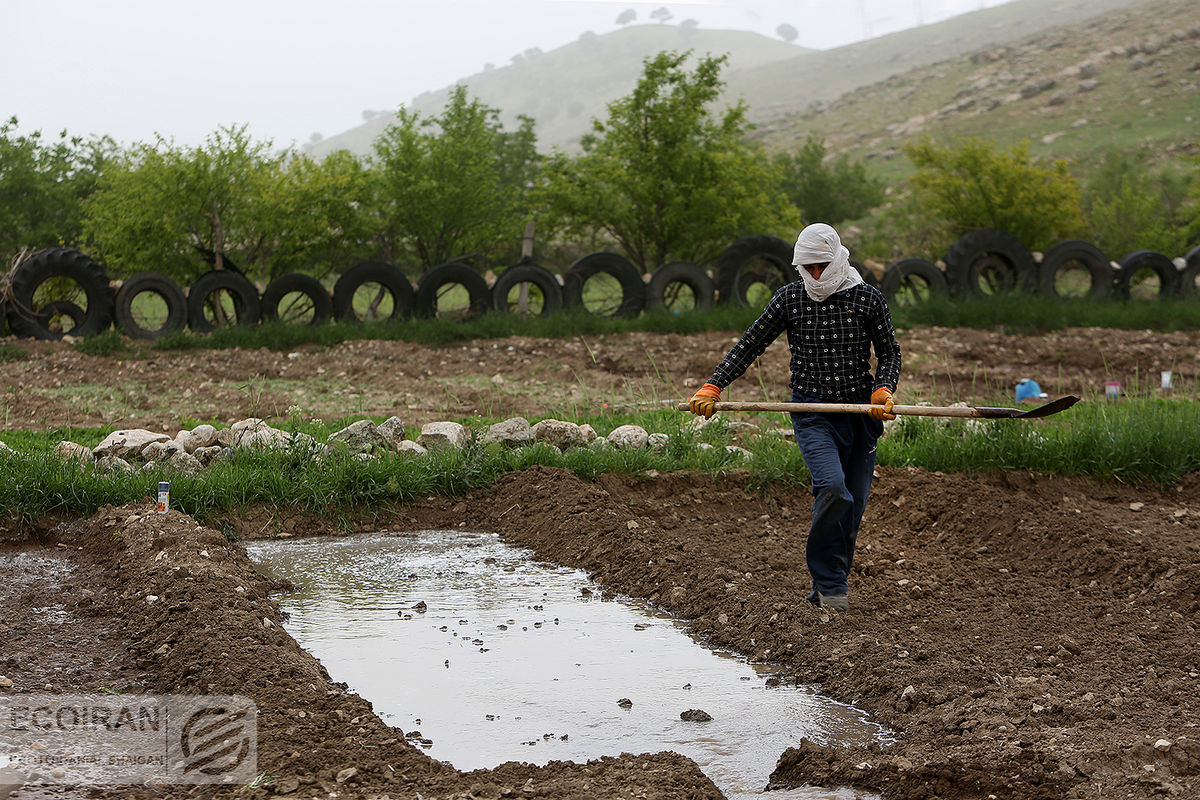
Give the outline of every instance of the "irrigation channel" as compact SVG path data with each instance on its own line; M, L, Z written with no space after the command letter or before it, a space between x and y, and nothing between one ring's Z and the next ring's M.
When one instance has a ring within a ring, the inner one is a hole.
M606 755L672 750L692 758L730 799L762 794L780 753L805 737L826 744L888 742L888 734L857 709L830 700L805 687L781 685L739 656L702 647L684 632L683 623L625 598L606 595L579 570L533 561L529 552L511 547L494 534L451 531L420 532L248 543L249 556L268 574L289 580L298 588L278 598L292 636L323 663L331 676L369 700L382 718L431 755L465 771L516 761L544 764L552 760L584 761ZM842 798L855 795L824 789L806 788L772 793L771 798ZM681 713L703 710L712 720L684 720Z

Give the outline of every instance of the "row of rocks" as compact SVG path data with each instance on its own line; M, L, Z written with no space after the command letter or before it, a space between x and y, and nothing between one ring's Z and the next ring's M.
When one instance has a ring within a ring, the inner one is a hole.
M378 425L371 420L359 420L332 434L323 443L308 434L283 431L258 418L246 418L225 429L206 424L179 431L173 436L144 429L126 429L115 431L92 449L71 441L61 441L53 451L60 457L104 469L129 471L161 464L185 472L196 472L219 461L232 459L238 451L296 449L317 460L338 449L357 459L370 459L385 455L418 456L433 450L464 447L472 438L472 431L460 423L446 421L426 423L415 440L405 439L405 425L396 415ZM532 425L524 417L515 417L488 427L481 442L513 448L545 443L564 451L574 448L665 451L670 439L666 433L649 433L638 425L619 426L603 438L589 425L547 418ZM731 444L725 450L740 456L750 456L749 451ZM708 422L697 417L687 423L697 432ZM758 427L744 423L730 423L758 432ZM710 449L714 446L700 442L698 449ZM0 452L12 450L0 442Z

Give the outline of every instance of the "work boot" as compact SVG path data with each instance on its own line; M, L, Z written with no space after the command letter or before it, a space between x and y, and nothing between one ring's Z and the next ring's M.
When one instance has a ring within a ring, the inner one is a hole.
M823 608L828 608L839 611L849 611L849 605L847 594L825 595L818 592L817 597L818 605Z

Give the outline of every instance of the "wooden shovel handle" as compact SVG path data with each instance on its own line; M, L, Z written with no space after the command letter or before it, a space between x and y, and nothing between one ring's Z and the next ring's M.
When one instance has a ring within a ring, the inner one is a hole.
M867 404L841 403L744 402L716 402L715 411L756 411L779 412L849 413L868 414L874 407L882 410L883 406L874 406ZM975 407L939 407L904 405L894 405L891 413L899 415L940 417L979 418L983 416ZM690 411L688 402L680 402L677 410Z

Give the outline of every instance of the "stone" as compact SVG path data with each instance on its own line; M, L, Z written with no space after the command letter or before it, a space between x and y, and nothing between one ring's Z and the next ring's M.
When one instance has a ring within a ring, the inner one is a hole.
M326 441L330 444L340 443L345 445L351 455L368 454L377 449L382 450L393 450L394 448L380 432L374 422L370 420L360 420L328 436Z
M5 676L0 676L0 688L10 688L14 686L13 680Z
M400 442L397 448L397 453L402 456L409 457L413 457L427 454L428 450L424 447L415 441L405 440Z
M578 426L583 436L585 444L589 444L597 438L598 434L590 424L585 423Z
M698 709L690 709L680 713L680 719L685 721L696 722L704 722L711 721L712 717L705 711Z
M335 779L337 783L344 783L357 775L359 771L354 767L349 767L339 771L337 774Z
M203 466L208 466L216 461L223 448L218 445L197 448L191 455Z
M518 447L534 443L534 436L529 422L523 417L514 417L492 425L485 434L483 440L485 444L497 443L509 447Z
M189 430L184 429L177 432L174 438L174 442L178 447L186 452L190 453L194 451L195 447L192 441L193 437Z
M232 428L218 429L214 445L221 447L228 448L235 446L238 437L240 436L240 432L235 432Z
M143 429L129 429L115 431L110 434L91 451L97 460L110 456L123 459L138 455L148 445L153 443L171 441L171 438L161 433L156 433Z
M119 457L110 455L97 458L96 463L96 467L103 471L118 471L131 472L135 470L130 463Z
M623 450L640 450L646 447L648 440L648 434L642 427L635 425L622 425L610 432L607 437L609 443L613 448Z
M434 450L454 448L460 448L466 445L470 438L470 433L466 427L459 423L444 421L428 423L422 426L421 433L415 441L427 450Z
M400 443L405 440L405 425L399 417L395 416L391 416L382 423L378 425L377 429L379 433L393 450L397 449Z
M1052 106L1064 105L1068 99L1068 94L1064 91L1060 90L1052 94L1047 101L1047 105Z
M94 463L95 459L91 449L77 443L65 440L59 442L55 447L53 453L65 461L74 460L84 464L89 464Z
M263 450L280 449L288 447L291 442L291 433L273 428L264 424L249 432L243 434L238 443L239 448L249 450Z
M1055 80L1051 78L1036 78L1018 89L1021 98L1028 99L1051 89L1057 85Z
M203 447L209 447L215 445L217 441L218 431L215 427L209 424L199 424L190 431L191 435L191 442L192 448L188 451L194 453L194 450Z
M168 460L176 453L187 453L176 440L168 440L160 442L154 442L146 446L140 454L142 459L148 463L155 463Z
M647 438L647 447L654 452L659 453L665 453L669 445L670 439L669 435L664 433L650 433Z
M531 430L535 439L557 447L561 450L566 450L573 446L581 446L587 444L586 437L580 426L574 423L551 418L542 420L532 426Z
M259 418L247 418L234 423L229 429L232 439L228 442L229 446L235 446L239 445L242 439L265 426L269 427L265 421Z
M727 445L725 449L727 453L737 456L741 458L748 459L752 457L752 453L744 448L739 447L735 445Z
M626 710L632 708L633 704L631 700L627 698L622 698L617 701L618 708L619 707Z
M597 438L586 444L587 449L599 452L606 451L611 449L610 443L606 437L597 437Z
M184 449L174 453L166 459L166 463L171 467L185 473L193 474L202 470L204 466L193 454L187 453Z

